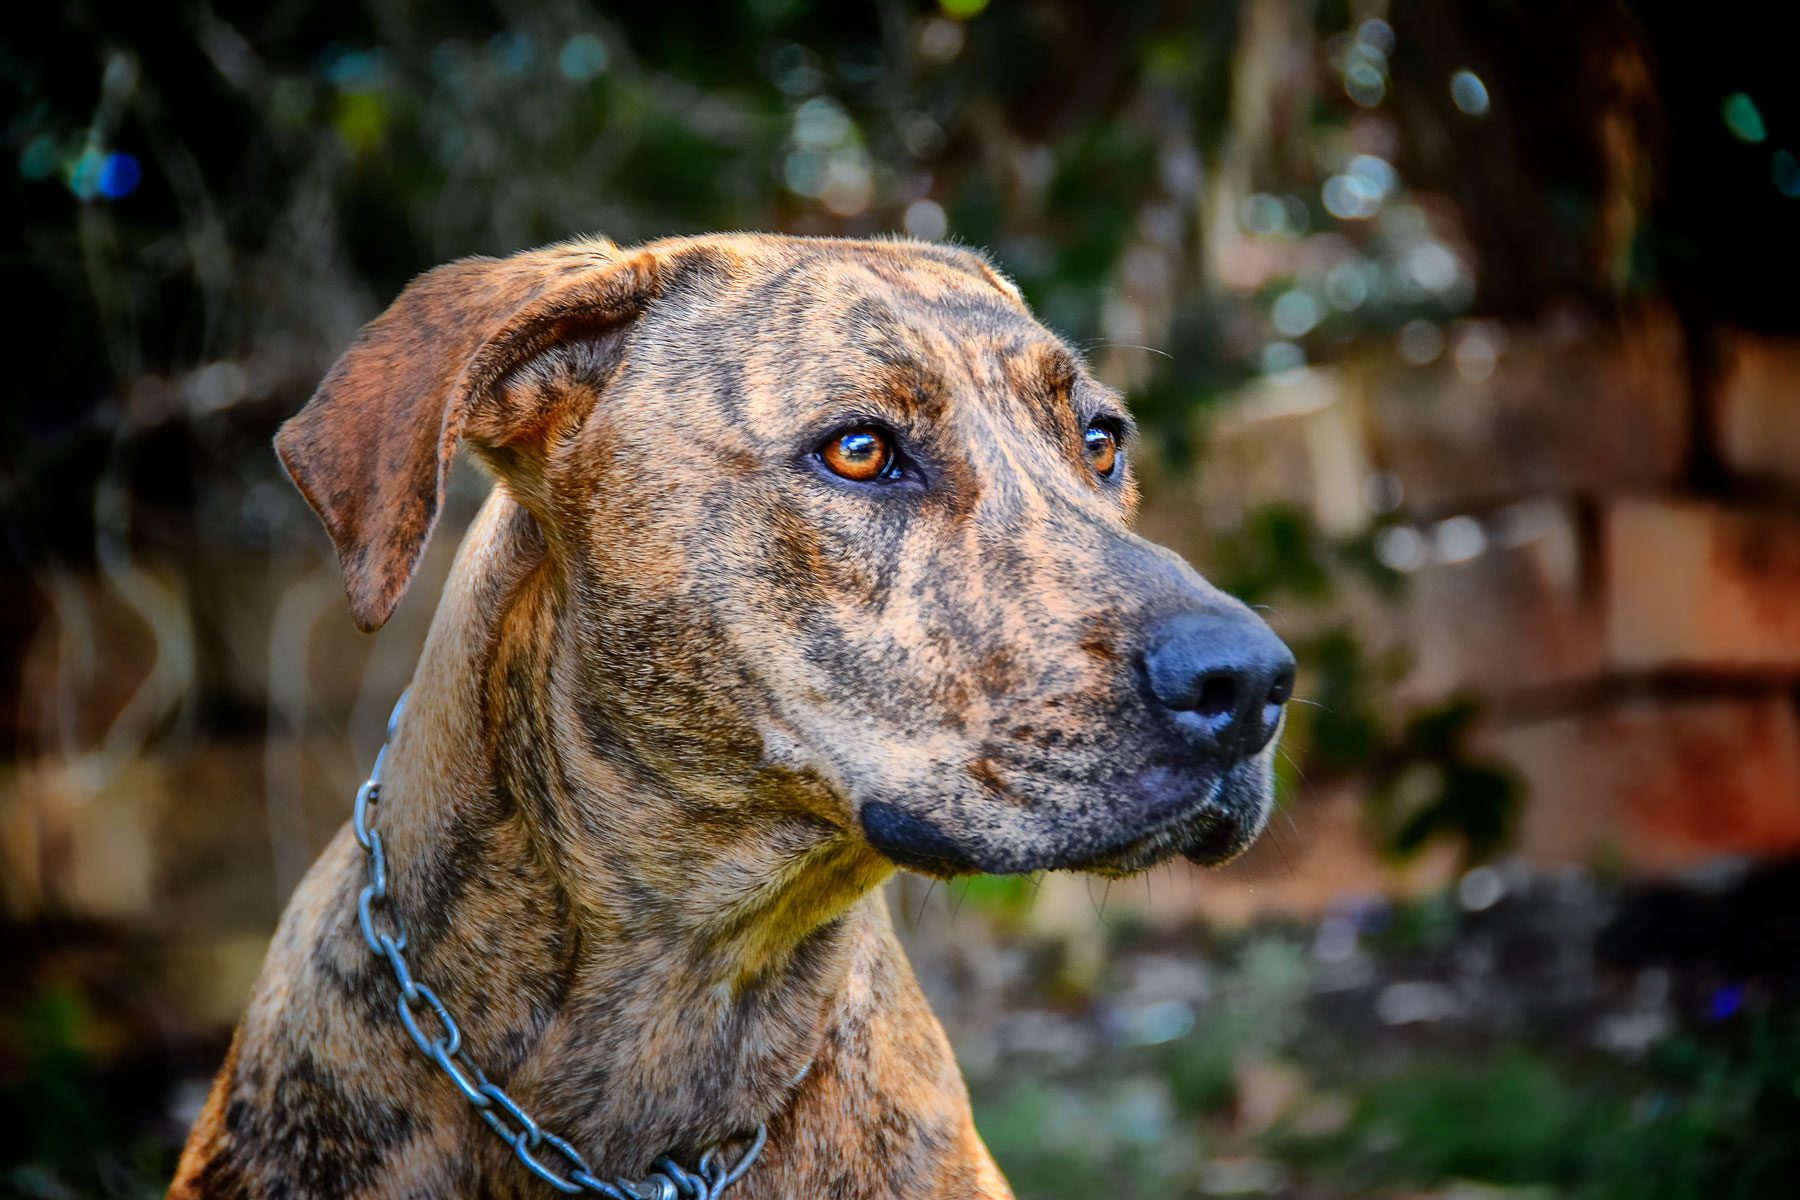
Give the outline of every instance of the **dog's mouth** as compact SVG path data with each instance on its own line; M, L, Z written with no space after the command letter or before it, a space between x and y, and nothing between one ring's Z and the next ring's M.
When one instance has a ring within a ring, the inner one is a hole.
M1218 866L1231 860L1247 849L1264 827L1271 799L1268 771L1260 761L1244 762L1217 777L1200 795L1151 828L1130 834L1119 843L1071 865L1075 869L1105 876L1122 876L1136 873L1180 855L1200 866Z
M1114 877L1137 873L1180 855L1201 866L1215 866L1231 860L1250 845L1263 828L1271 801L1270 774L1264 761L1253 758L1221 774L1201 776L1150 767L1129 779L1122 800L1084 818L1064 821L1036 836L1019 837L966 835L887 801L865 803L860 814L864 833L875 849L900 866L942 879L974 873L1016 874L1047 870L1073 870ZM1136 815L1128 825L1117 818L1120 807Z

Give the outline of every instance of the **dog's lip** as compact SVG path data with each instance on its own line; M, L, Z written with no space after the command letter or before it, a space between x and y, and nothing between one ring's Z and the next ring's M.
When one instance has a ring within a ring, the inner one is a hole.
M931 821L887 800L873 800L863 805L859 813L859 821L865 836L877 851L898 865L932 876L943 878L982 871L982 864L968 850Z
M1206 827L1197 838L1182 846L1179 853L1190 862L1203 867L1219 866L1235 859L1254 839L1254 835L1246 836L1242 823L1226 820Z
M1244 786L1254 786L1255 760L1248 760L1221 771L1194 764L1153 764L1115 778L1110 821L1096 813L1077 824L1064 825L1054 842L1034 846L1010 840L968 840L929 817L885 798L873 798L858 807L859 825L872 848L897 865L942 880L972 873L1018 874L1049 870L1082 871L1105 875L1128 875L1182 855L1206 867L1228 861L1250 843L1262 826L1261 806L1242 803Z
M1230 772L1215 775L1208 785L1148 827L1130 831L1070 865L1069 869L1095 871L1138 869L1149 864L1140 862L1146 852L1193 824L1217 804L1225 789ZM1156 856L1155 862L1186 851L1186 845L1172 842L1168 847L1169 854ZM1219 822L1208 822L1209 831L1214 824L1229 822L1229 814L1219 813Z
M1108 835L1098 846L1078 840L1038 854L1009 847L964 844L946 833L931 820L884 799L863 804L858 815L864 834L876 850L898 865L936 878L950 878L969 873L1019 874L1045 870L1125 872L1149 865L1145 854L1153 848L1167 849L1152 860L1159 861L1183 850L1179 833L1217 803L1225 784L1225 774L1203 780L1190 774L1152 767L1128 778L1124 790L1134 795L1140 812L1149 809L1150 823L1096 831ZM1145 793L1172 792L1172 796L1156 795L1152 803L1143 803Z
M1266 762L1259 767L1255 759L1237 766L1222 777L1219 802L1227 818L1203 827L1196 838L1183 847L1180 853L1191 862L1204 867L1219 866L1234 859L1252 844L1265 826L1272 803L1271 783ZM1254 793L1246 797L1241 789L1254 789Z
M1249 788L1261 793L1256 760L1246 760L1213 777L1208 786L1145 829L1137 830L1075 863L1069 869L1108 873L1129 873L1151 867L1179 855L1200 866L1210 867L1229 862L1245 850L1261 831L1267 816L1266 798L1246 797L1242 789Z

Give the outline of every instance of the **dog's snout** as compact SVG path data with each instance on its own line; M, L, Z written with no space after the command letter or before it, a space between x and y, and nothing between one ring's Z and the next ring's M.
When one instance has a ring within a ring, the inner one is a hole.
M1272 738L1294 685L1295 658L1289 649L1260 618L1246 611L1230 612L1184 612L1162 619L1152 628L1141 657L1142 678L1153 701L1164 709L1197 749L1234 763L1260 752Z

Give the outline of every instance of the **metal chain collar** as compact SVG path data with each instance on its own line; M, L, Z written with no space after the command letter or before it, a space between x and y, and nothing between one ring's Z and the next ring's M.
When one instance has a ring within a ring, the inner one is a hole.
M518 1103L467 1059L459 1025L432 988L412 975L403 955L408 939L401 917L389 906L387 865L380 832L369 825L369 806L378 802L382 767L389 745L383 744L370 775L356 794L353 818L354 836L369 858L369 881L359 894L357 908L361 932L371 951L389 964L399 986L397 1006L400 1022L421 1053L437 1065L525 1167L563 1194L595 1193L613 1200L713 1200L741 1178L761 1152L767 1140L767 1125L759 1125L747 1150L728 1167L717 1144L704 1153L691 1173L667 1157L659 1159L653 1172L642 1180L602 1180L592 1173L583 1157L565 1140L542 1128ZM443 1031L437 1038L428 1037L418 1021L422 1008L433 1016ZM390 743L394 737L407 699L403 692L389 719L386 732ZM387 909L393 932L376 932L376 910Z

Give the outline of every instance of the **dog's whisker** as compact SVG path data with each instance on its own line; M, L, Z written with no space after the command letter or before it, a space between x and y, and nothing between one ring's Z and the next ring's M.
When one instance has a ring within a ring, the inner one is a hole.
M1093 887L1095 881L1093 875L1084 876L1085 886L1090 905L1097 919L1102 926L1110 929L1111 927L1106 920L1104 912L1104 905L1095 901Z
M1162 357L1174 362L1174 355L1162 349L1141 344L1115 341L1108 339L1100 338L1091 340L1085 345L1089 347L1108 348L1133 349L1148 352Z
M938 880L932 879L928 883L913 922L915 928L920 926L926 908L937 886Z
M1293 769L1302 787L1310 787L1310 783L1300 761L1284 746L1277 745L1277 751L1285 762Z
M1024 877L1032 888L1032 894L1027 906L1028 911L1033 911L1041 896L1043 872L1033 872Z
M1294 868L1276 828L1271 825L1268 829L1271 842L1275 847L1284 864L1290 877L1297 877L1297 873Z

